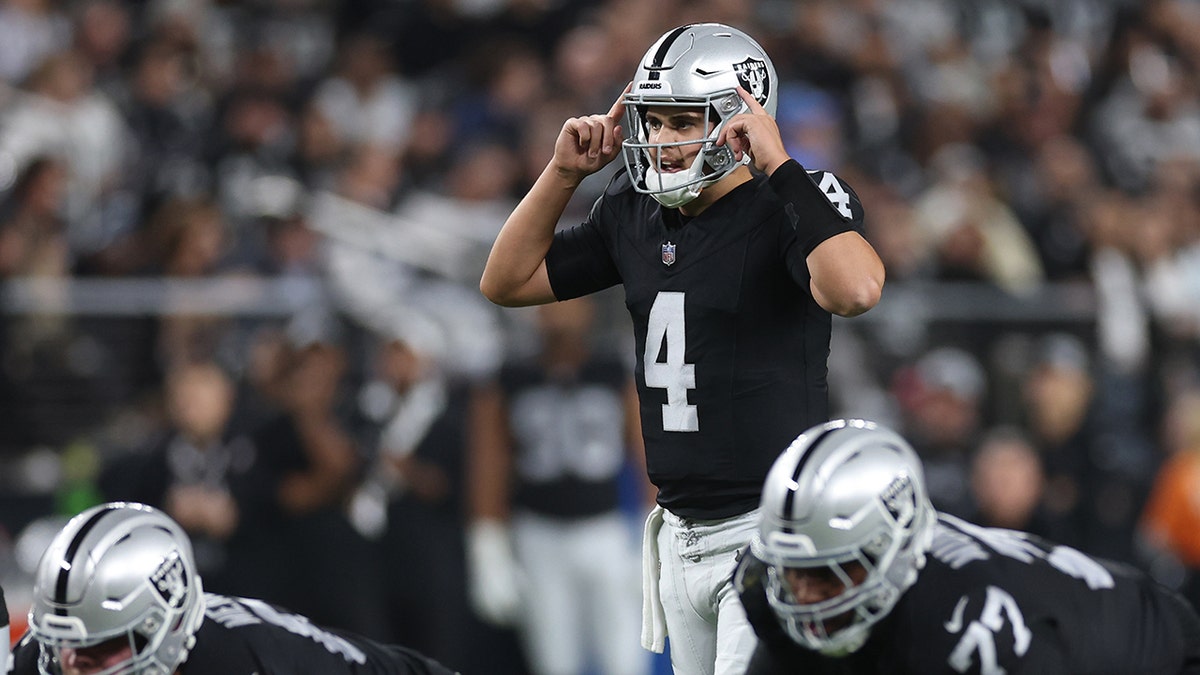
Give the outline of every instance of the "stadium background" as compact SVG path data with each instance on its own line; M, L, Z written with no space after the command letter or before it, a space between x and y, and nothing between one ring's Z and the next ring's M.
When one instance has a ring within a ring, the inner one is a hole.
M485 380L507 355L527 353L535 340L529 312L488 306L475 289L489 244L515 202L550 157L554 135L567 117L608 110L640 56L662 31L684 22L723 21L749 31L773 57L781 79L778 120L792 155L807 166L833 169L856 189L866 209L868 236L888 266L888 285L878 308L856 320L836 321L829 380L837 415L864 415L903 429L929 463L932 489L940 507L982 521L1046 534L1148 570L1200 600L1200 3L1188 0L4 0L0 2L0 572L18 626L32 560L58 519L105 498L123 498L122 469L159 450L176 423L164 402L164 385L185 363L219 368L232 383L227 438L249 436L290 405L314 405L353 443L353 459L316 508L329 520L305 527L330 548L322 584L277 589L281 600L300 595L314 617L373 628L378 637L415 643L467 672L522 672L510 635L474 620L446 630L457 635L457 652L410 633L432 610L424 601L394 609L408 619L386 623L357 608L358 587L338 580L371 563L371 524L346 507L378 470L381 352L400 342L460 388ZM426 543L422 536L459 537L460 478L424 496L416 487L404 497L437 504L395 545L399 556ZM597 345L630 355L619 292L601 295ZM403 564L379 576L465 602L452 576L437 583ZM580 219L615 167L588 179L562 224ZM273 571L297 564L262 551L263 596L280 578ZM292 402L284 391L300 382L331 392L324 402ZM485 671L471 671L467 653L490 653ZM253 504L241 503L242 527L254 531ZM632 533L642 508L628 498Z

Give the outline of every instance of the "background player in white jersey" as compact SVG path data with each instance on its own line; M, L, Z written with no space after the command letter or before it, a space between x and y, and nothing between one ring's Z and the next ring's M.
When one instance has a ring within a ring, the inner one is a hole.
M635 333L636 376L648 475L657 488L657 507L647 520L645 542L643 645L661 652L668 634L675 671L692 675L742 672L756 642L729 581L736 553L750 538L762 480L779 449L807 426L828 419L827 365L832 315L855 316L877 304L884 280L883 264L862 235L862 207L851 188L830 172L805 170L786 151L774 118L780 86L770 58L749 35L721 23L680 26L659 38L640 61L632 83L607 114L567 119L556 141L553 158L508 219L495 241L481 280L481 292L498 304L516 306L565 300L622 284ZM617 173L582 224L555 234L559 219L581 181L623 153L627 170ZM622 119L630 136L622 139Z
M778 458L765 482L757 533L735 576L735 584L761 641L748 672L752 675L882 673L906 675L1089 673L1099 675L1200 674L1200 619L1183 598L1131 568L1087 556L1076 550L1020 531L982 527L935 511L926 489L922 465L911 445L892 430L861 420L837 420L807 430Z
M157 509L137 503L115 502L95 506L72 518L51 542L38 565L28 631L14 650L14 675L301 675L453 675L449 669L411 650L378 642L312 624L307 618L257 600L204 593L188 537L177 523Z

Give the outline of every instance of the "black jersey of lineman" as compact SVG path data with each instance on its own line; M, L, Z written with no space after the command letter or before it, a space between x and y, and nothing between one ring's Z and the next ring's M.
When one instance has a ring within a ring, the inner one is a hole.
M205 618L196 635L196 642L179 671L182 675L454 675L452 671L432 660L406 648L384 644L314 625L305 617L285 611L261 601L207 593ZM18 646L15 656L15 675L37 675L38 646L27 634Z
M628 379L628 369L614 359L592 357L572 374L551 375L537 359L508 362L500 371L499 381L505 397L508 421L514 443L515 486L513 500L520 507L548 516L566 518L586 517L614 511L619 505L619 477L627 456L625 426L624 392Z
M1183 672L1185 660L1199 668L1200 626L1183 601L1132 568L1093 559L1070 547L1055 545L1025 533L977 526L942 514L924 570L888 616L875 626L863 648L843 658L828 657L803 649L784 634L767 602L764 590L764 564L746 553L735 574L735 583L760 640L747 675L789 674L820 675L876 673L919 675L1007 673L1011 675L1163 675Z
M781 166L769 179L757 175L684 223L677 209L666 209L649 196L635 192L623 170L616 175L582 224L557 234L545 261L554 295L561 301L622 284L635 331L636 377L649 476L659 490L657 502L679 515L696 518L724 518L756 508L762 483L773 460L801 431L828 418L827 368L832 317L812 298L806 257L821 241L812 239L809 220L826 225L834 212L841 231L862 229L862 207L851 189L830 173L806 171L793 161Z

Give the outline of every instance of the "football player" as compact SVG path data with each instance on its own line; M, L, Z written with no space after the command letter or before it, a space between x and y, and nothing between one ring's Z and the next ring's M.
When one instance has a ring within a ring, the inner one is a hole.
M13 653L15 675L114 675L119 672L147 675L452 675L449 669L413 651L315 625L306 618L257 600L204 593L196 568L189 539L180 526L163 513L142 504L117 502L96 506L72 518L50 544L38 565L28 630Z
M862 234L863 210L852 188L830 172L805 169L787 155L775 120L779 83L769 56L746 33L718 23L680 26L659 38L644 55L630 85L606 114L567 119L556 141L553 158L506 222L495 241L480 284L482 293L499 305L518 306L565 300L622 284L635 331L635 372L648 473L657 490L657 506L646 520L643 645L660 652L669 633L674 669L690 675L743 672L756 641L729 583L737 552L749 541L763 478L776 455L799 431L828 418L827 367L832 315L855 316L877 304L884 280L883 264ZM625 162L581 225L555 234L557 223L579 183L620 155Z
M1077 550L1015 530L982 527L935 511L926 490L921 463L911 445L891 430L862 420L837 420L807 430L776 460L764 484L758 530L735 575L735 586L761 639L748 674L797 673L997 674L1102 673L1114 675L1200 673L1200 619L1183 598L1131 568L1090 557Z
M493 383L477 388L472 407L470 467L472 520L468 542L469 589L480 614L499 624L511 615L522 632L531 669L537 675L556 675L586 672L589 652L596 656L598 674L637 675L649 672L650 656L638 646L641 608L637 579L640 569L635 544L620 506L621 474L628 460L640 463L643 455L636 415L636 398L626 365L612 355L594 348L591 338L596 309L589 296L537 308L538 351L528 357L508 360ZM536 580L536 593L521 592L522 580Z

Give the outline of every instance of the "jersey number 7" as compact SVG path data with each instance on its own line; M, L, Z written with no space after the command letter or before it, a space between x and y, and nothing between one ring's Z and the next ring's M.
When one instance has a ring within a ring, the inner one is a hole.
M688 403L688 391L695 388L695 365L684 362L686 344L685 321L685 292L661 291L657 295L649 313L643 360L646 388L666 389L667 403L662 406L663 431L694 432L700 431L696 406Z

